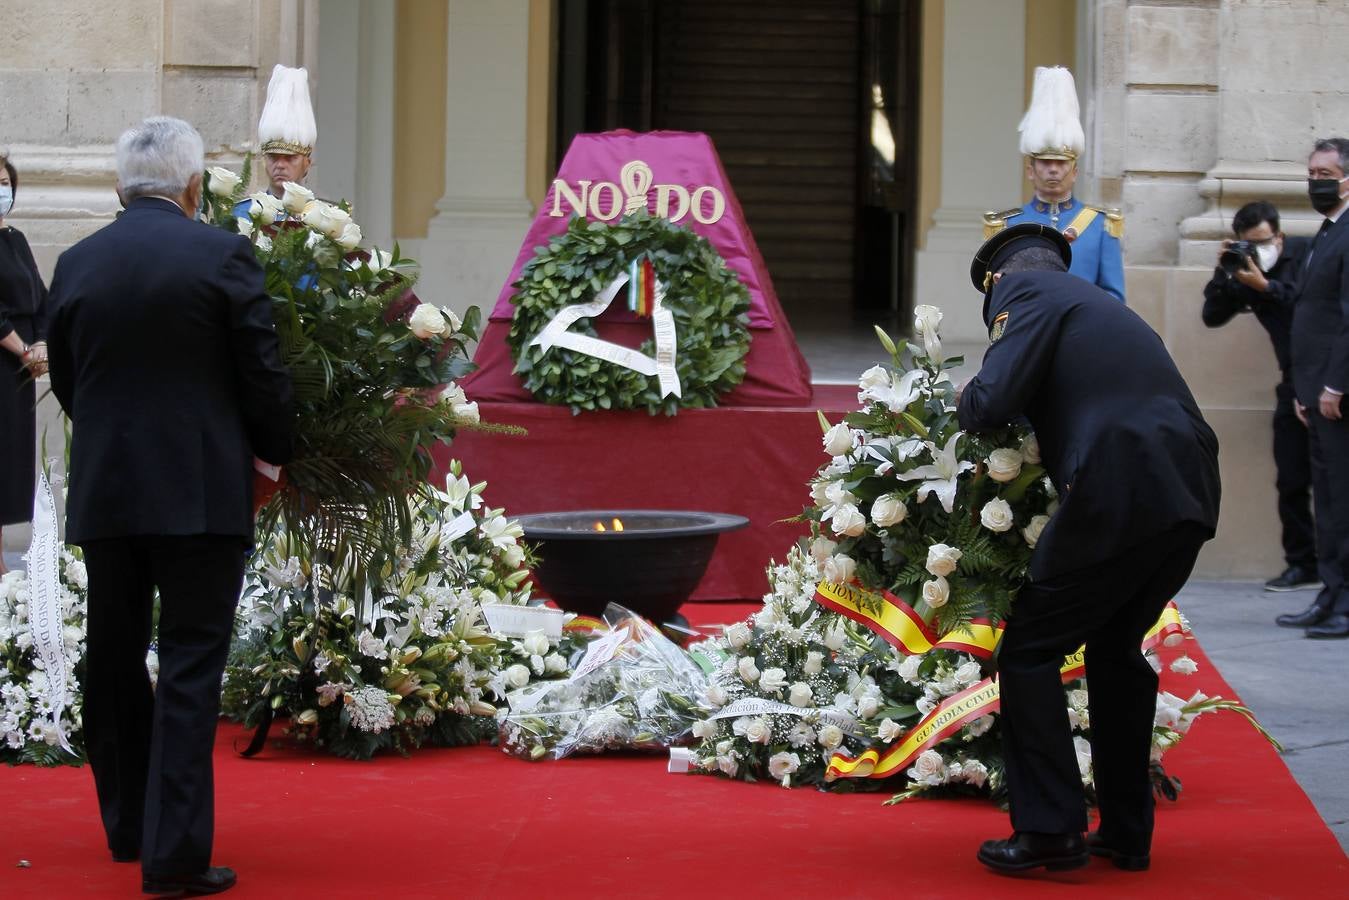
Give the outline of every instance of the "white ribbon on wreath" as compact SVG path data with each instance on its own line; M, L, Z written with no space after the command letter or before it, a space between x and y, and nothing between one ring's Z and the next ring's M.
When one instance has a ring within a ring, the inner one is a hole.
M586 303L567 306L560 310L530 342L546 351L554 347L566 348L658 379L662 396L682 396L680 383L676 370L676 330L672 314L663 305L665 287L660 280L656 278L652 314L656 354L654 358L627 347L568 330L578 319L597 317L607 309L620 289L629 281L629 274L622 272L592 300Z
M60 549L54 500L46 474L40 474L35 499L31 542L27 557L28 578L30 587L29 616L35 654L46 676L48 701L52 709L52 724L56 731L59 745L67 752L74 754L62 725L67 677L64 647L64 623L60 605Z

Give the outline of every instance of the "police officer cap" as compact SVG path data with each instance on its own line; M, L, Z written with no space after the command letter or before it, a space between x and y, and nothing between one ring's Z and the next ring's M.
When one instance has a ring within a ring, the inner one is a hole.
M986 292L991 274L996 272L1013 254L1036 246L1048 248L1058 253L1067 266L1071 261L1071 250L1068 241L1058 230L1048 225L1036 223L1023 223L1000 231L984 243L975 254L970 270L971 280L976 290L982 293Z

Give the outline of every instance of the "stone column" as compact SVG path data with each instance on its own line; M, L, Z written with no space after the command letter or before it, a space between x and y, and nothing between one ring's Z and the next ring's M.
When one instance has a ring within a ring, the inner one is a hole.
M471 304L490 311L531 221L532 207L526 196L527 66L529 47L529 0L450 0L448 24L445 189L428 228L428 237L412 250L423 265L422 294L426 299L461 312Z
M996 4L970 0L946 0L942 54L943 65L941 197L923 248L916 255L916 303L941 305L944 311L943 334L948 343L983 343L988 333L981 319L978 295L969 282L969 262L982 240L982 215L985 211L1005 209L1022 204L1022 168L1017 127L1025 106L1022 76L1024 54L1025 0L1001 0Z

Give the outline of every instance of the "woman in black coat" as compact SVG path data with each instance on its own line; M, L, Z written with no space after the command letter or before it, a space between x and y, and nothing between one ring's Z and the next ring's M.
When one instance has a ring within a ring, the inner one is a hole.
M25 236L4 222L12 207L18 181L16 169L8 159L0 156L0 283L0 527L31 520L34 500L36 428L36 393L34 379L46 371L46 291ZM0 555L0 575L7 571Z

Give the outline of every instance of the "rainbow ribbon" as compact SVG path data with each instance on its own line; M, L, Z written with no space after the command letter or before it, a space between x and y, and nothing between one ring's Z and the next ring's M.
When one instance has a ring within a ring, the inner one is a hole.
M628 309L640 317L650 317L653 311L655 292L655 274L650 258L644 256L630 263L628 285Z

